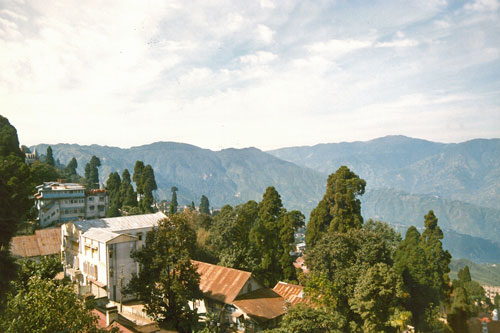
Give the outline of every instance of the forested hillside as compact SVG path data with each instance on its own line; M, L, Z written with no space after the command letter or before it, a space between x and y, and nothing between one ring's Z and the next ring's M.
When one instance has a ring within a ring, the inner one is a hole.
M500 139L478 139L456 144L445 144L399 136L389 136L365 142L337 143L321 144L313 146L283 148L268 152L279 158L328 174L343 164L354 170L370 184L370 188L390 188L409 193L429 194L441 196L450 199L468 202L476 205L500 209Z

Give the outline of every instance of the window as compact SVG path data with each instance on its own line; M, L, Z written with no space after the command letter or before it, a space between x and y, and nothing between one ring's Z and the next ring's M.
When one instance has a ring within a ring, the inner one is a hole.
M88 201L94 201L94 197L88 197Z
M89 206L89 210L93 211L95 207L96 206L91 205L93 206Z
M108 251L109 253L109 258L112 259L113 257L113 249L111 248L110 247Z
M140 232L138 233L137 234L138 240L141 241L142 241L143 234L144 233Z

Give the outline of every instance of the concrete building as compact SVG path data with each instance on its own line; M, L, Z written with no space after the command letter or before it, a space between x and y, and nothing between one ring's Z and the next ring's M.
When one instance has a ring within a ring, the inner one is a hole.
M36 187L37 191L35 195L35 204L39 212L38 218L41 227L44 227L55 224L82 219L90 219L104 217L106 216L106 212L109 207L109 198L107 191L99 189L95 190L86 190L85 186L73 183L51 182L47 182Z
M122 294L121 290L128 284L133 273L138 273L140 266L130 257L131 251L141 247L145 241L146 233L156 226L160 220L166 218L165 214L160 213L88 220L83 220L68 222L61 227L62 244L61 249L65 275L73 281L77 282L82 289L91 293L97 298L106 297L110 300L117 302L128 300Z

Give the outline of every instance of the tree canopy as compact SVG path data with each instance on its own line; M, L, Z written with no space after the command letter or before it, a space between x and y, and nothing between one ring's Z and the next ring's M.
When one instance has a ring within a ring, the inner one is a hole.
M46 152L46 158L45 160L47 164L51 166L55 166L55 161L53 155L53 151L51 147L52 146L48 146Z
M157 227L147 234L145 246L131 255L141 266L139 274L133 276L128 287L129 293L135 293L141 301L145 302L146 313L156 320L162 328L175 329L181 332L190 332L197 321L197 313L189 308L188 301L201 298L202 294L199 288L199 276L190 259L195 247L196 237L194 230L190 228L187 219L180 213L160 221Z
M32 201L28 199L31 191L30 171L24 160L24 155L19 148L19 143L16 130L5 117L0 116L0 222L0 308L9 285L9 281L15 277L15 266L9 251L9 244L19 225L29 213L29 210L32 205Z
M351 229L359 229L363 223L363 218L361 215L361 203L358 197L364 194L366 182L345 166L341 166L337 171L328 177L325 195L318 205L311 213L307 228L307 235L306 242L309 248L314 247L317 242L328 232L345 232Z
M204 195L202 195L201 198L199 208L199 210L201 214L205 214L210 215L209 201L207 197Z

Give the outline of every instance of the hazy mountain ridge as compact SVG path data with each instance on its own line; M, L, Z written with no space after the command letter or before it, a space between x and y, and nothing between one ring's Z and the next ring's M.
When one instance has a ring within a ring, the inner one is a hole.
M193 201L198 205L201 195L206 195L213 207L220 207L225 204L235 205L250 200L260 200L267 186L275 186L282 196L285 207L299 209L306 213L317 203L322 195L327 178L320 173L277 158L255 148L235 149L226 149L219 151L213 151L186 144L170 142L158 142L153 144L125 149L97 145L85 146L62 144L51 145L56 159L66 165L74 156L78 162L78 172L83 175L83 168L93 155L99 157L102 165L99 169L100 179L103 184L111 172L117 171L122 172L125 167L132 173L136 160L141 160L153 167L158 185L157 195L159 199L167 199L171 197L170 188L175 185L179 188L178 196L181 204ZM36 145L37 152L44 153L48 145Z
M308 147L291 147L268 151L279 158L328 174L332 172L341 165L347 165L368 182L370 188L391 188L410 193L431 194L472 203L476 205L500 209L500 139L477 139L459 143L450 144L438 143L401 136L389 136L365 142L339 143L322 144Z
M455 200L450 200L430 195L425 195L411 194L390 189L376 189L374 190L368 190L362 197L362 210L363 216L368 216L378 220L387 221L398 225L423 227L424 216L428 211L432 209L439 220L440 228L452 230L456 232L486 239L500 243L500 210L486 207L482 207L471 204Z
M382 138L366 142L319 145L312 147L286 148L268 153L255 148L236 149L232 148L214 151L187 144L171 142L162 142L126 149L98 145L84 146L65 144L51 145L56 159L65 165L73 156L78 160L78 172L83 175L83 168L93 154L101 158L100 179L103 184L110 173L128 168L131 174L136 160L141 160L153 167L159 188L156 195L159 200L171 198L170 188L175 185L179 188L178 196L181 205L194 201L197 205L202 194L209 198L211 206L220 207L225 204L235 205L250 200L260 200L267 186L275 186L280 194L286 209L299 209L308 217L311 209L315 207L324 194L327 174L333 172L341 165L346 164L367 181L367 191L362 198L363 216L406 227L410 225L423 226L423 217L430 208L434 210L445 233L445 244L454 255L481 262L490 262L500 255L500 209L488 208L456 200L449 193L455 191L459 197L464 190L491 195L493 202L500 190L499 176L500 170L499 161L495 160L500 140L475 140L460 144L444 144L398 136ZM408 191L389 189L386 183L392 184L395 188L407 186L411 189L428 190L430 194L409 194ZM47 145L37 145L38 153L45 153ZM308 167L298 166L293 159L302 161ZM281 154L293 162L280 159ZM386 181L384 177L392 177L392 181ZM320 171L307 168L316 167Z

